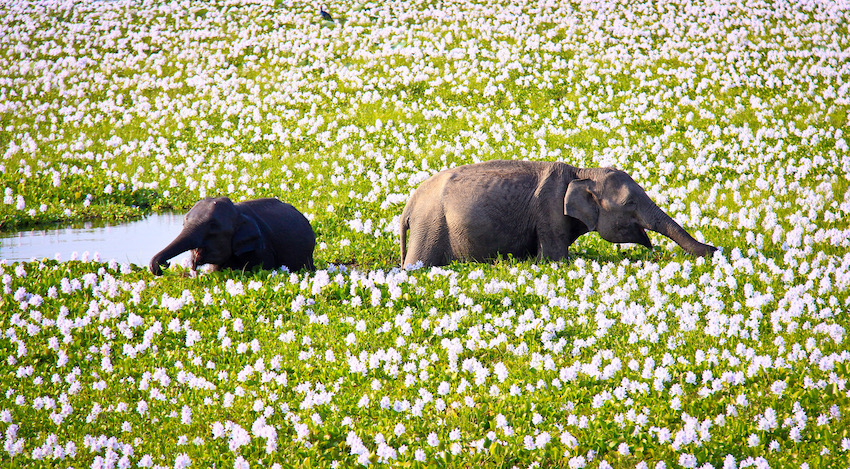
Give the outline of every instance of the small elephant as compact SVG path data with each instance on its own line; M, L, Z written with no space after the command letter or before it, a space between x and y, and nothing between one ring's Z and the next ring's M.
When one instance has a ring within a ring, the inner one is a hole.
M185 216L183 230L170 244L151 259L150 270L155 275L162 275L161 266L168 266L168 260L185 251L192 250L191 265L193 270L204 264L211 264L214 271L225 268L250 270L258 266L267 269L274 269L284 265L292 272L303 268L314 269L313 254L315 243L315 235L309 221L294 207L275 198L251 200L235 204L227 197L215 198L206 198L196 203Z
M717 248L697 241L653 202L641 187L625 172L610 168L579 168L557 162L514 161L494 160L445 170L430 177L417 188L407 202L400 219L401 255L403 268L419 261L428 266L444 265L456 259L483 260L509 254L515 257L557 260L567 258L569 246L580 236L590 231L597 231L602 238L612 243L638 243L651 249L652 245L644 229L664 234L693 255L710 256ZM408 229L410 233L409 248L407 237Z

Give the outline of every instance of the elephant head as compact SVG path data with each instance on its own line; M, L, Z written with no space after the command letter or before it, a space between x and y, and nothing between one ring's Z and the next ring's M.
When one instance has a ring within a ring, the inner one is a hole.
M184 226L180 234L166 247L151 259L150 270L155 275L162 275L161 266L168 266L168 260L184 252L192 250L191 265L193 269L208 263L218 267L235 257L263 248L263 240L258 226L255 220L244 213L242 209L225 196L220 198L206 198L196 203L184 217Z
M651 241L644 230L648 229L657 232L673 240L689 253L699 256L710 256L717 248L697 241L652 201L642 188L625 172L608 168L594 168L578 170L578 178L569 183L564 200L564 214L582 222L591 231L597 231L602 238L612 243L637 243L652 249Z

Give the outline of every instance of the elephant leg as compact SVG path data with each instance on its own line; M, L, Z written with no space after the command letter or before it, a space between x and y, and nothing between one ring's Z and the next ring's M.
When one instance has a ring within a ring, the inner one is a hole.
M542 261L546 260L557 261L568 258L569 256L569 248L563 240L558 240L546 239L539 237L538 239L537 260Z
M569 258L569 248L578 237L588 232L587 227L583 224L579 222L563 224L564 223L552 223L543 228L538 228L538 249L537 260L549 259L555 261ZM550 228L555 225L555 229Z
M404 266L415 264L419 260L426 266L435 266L446 265L454 258L445 222L441 217L428 217L433 219L426 222L411 220L409 234L408 248L406 257L404 261Z
M412 265L420 261L426 266L438 266L445 265L451 260L451 256L444 247L449 243L444 242L438 243L431 243L423 239L414 239L410 244L405 261L405 266Z
M548 227L537 229L537 261L547 260L558 261L569 258L569 247L578 235L563 229L552 229Z

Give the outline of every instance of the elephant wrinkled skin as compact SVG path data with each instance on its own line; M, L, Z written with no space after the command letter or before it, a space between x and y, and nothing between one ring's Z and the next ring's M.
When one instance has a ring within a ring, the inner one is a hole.
M652 243L644 230L648 229L667 236L691 254L709 257L717 248L697 241L654 203L640 186L625 172L611 168L578 168L558 162L515 161L495 160L450 169L437 173L422 183L409 198L400 220L402 267L420 262L430 266L447 264L453 260L487 260L502 254L522 258L559 260L567 257L569 247L580 235L596 230L602 238L612 243L636 243L651 248Z
M313 253L315 245L315 235L308 220L294 207L274 198L251 200L235 204L227 197L204 199L196 203L185 216L183 229L174 241L151 259L150 270L154 275L161 275L163 266L168 267L167 261L177 255L192 250L192 270L203 264L211 264L214 270L227 269L248 270L258 267L271 270L285 265L291 272L305 268L313 270Z

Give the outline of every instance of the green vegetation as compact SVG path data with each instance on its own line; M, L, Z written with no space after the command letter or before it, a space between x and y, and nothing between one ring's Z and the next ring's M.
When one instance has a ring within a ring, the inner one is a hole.
M322 21L314 3L185 1L166 3L0 4L0 231L90 219L121 220L169 209L185 209L204 196L278 197L307 214L318 236L317 272L192 272L175 266L157 278L138 265L43 261L0 264L0 467L347 467L380 463L408 467L847 467L850 462L850 398L847 343L850 273L848 108L847 11L830 2L792 6L705 2L534 3L498 2L341 3L327 6L337 23ZM408 196L422 180L441 169L493 158L565 161L576 166L615 166L630 173L665 210L696 237L723 250L710 259L691 258L671 241L653 233L654 250L613 245L590 233L575 242L570 261L537 264L509 259L400 271L396 221Z

